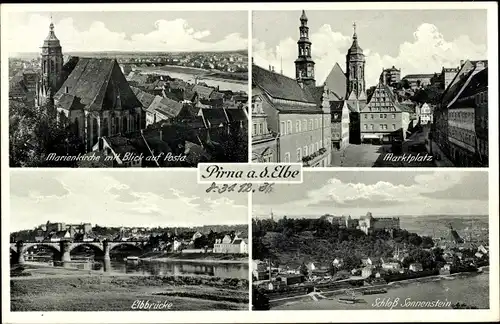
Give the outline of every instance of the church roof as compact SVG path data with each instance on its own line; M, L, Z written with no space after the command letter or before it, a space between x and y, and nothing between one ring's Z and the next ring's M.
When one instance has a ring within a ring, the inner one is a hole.
M82 106L84 110L91 111L132 109L138 107L143 107L130 87L123 74L116 60L112 59L80 58L75 67L55 96L56 102L65 95L69 95L77 98L72 102L77 102ZM72 107L61 107L70 110Z
M313 96L307 87L302 88L295 79L292 79L281 74L272 72L253 64L252 69L252 81L254 85L260 88L273 98L310 103L314 103L316 102Z
M346 87L347 83L347 79L344 72L338 63L336 63L326 78L325 82L329 90L331 90L339 100L344 99L347 91Z

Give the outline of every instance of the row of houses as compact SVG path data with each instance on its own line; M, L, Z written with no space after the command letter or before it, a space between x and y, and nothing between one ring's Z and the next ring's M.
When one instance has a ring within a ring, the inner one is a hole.
M434 113L434 123L429 136L429 150L437 157L441 164L448 166L471 167L481 167L488 166L488 60L474 61L466 60L462 65L442 95L440 102Z

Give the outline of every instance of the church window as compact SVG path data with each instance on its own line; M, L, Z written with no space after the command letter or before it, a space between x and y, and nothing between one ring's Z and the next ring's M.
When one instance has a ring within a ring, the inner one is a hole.
M126 116L123 119L123 131L125 134L128 130L128 120Z
M115 119L113 127L113 134L116 134L120 132L119 121L119 117L115 117Z
M50 71L52 74L55 70L54 65L54 61L51 60L50 63Z
M75 133L78 137L80 133L79 128L79 120L80 119L76 118L75 117L73 127L74 135Z
M103 120L103 128L102 126L103 133L102 131L103 136L109 136L109 133L108 118L104 117Z

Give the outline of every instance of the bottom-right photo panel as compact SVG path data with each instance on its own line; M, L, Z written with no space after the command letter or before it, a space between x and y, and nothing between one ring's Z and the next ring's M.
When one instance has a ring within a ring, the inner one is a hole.
M252 309L259 310L440 309L489 309L489 222L488 173L483 171L441 171L304 171L302 184L276 184L274 192L253 194L252 247Z

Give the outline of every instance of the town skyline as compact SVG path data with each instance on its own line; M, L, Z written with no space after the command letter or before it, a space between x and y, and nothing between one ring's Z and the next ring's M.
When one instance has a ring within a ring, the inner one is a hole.
M213 193L205 193L207 185L197 184L196 172L167 172L160 175L154 172L142 172L139 179L136 173L98 171L88 173L61 171L46 171L41 173L22 172L15 170L10 173L11 182L10 211L11 216L9 228L11 232L27 229L32 229L48 220L60 222L77 224L84 222L110 227L187 227L225 225L239 225L248 223L247 195L227 193L223 196ZM175 183L175 189L169 185Z
M336 62L345 70L345 55L352 42L353 30L353 23L356 23L356 30L358 41L366 56L366 74L367 88L376 84L382 69L394 66L401 70L402 75L440 72L443 67L458 67L462 59L487 59L486 10L399 10L377 11L369 10L315 11L304 8L308 19L309 33L312 44L312 58L315 62L316 84L321 85ZM277 12L253 11L253 53L254 63L265 68L272 64L277 72L283 70L284 75L295 78L294 61L297 57L297 46L300 11L283 11ZM281 26L278 30L272 30L267 28L277 23ZM467 22L463 24L457 24L457 20Z
M354 219L364 215L369 211L376 217L394 217L401 216L430 217L439 215L446 216L477 216L488 215L488 187L483 184L488 182L488 173L480 172L431 172L427 171L415 172L367 172L360 174L355 172L343 171L331 176L326 172L304 173L304 180L301 185L287 184L276 184L274 192L266 195L253 195L253 216L259 218L270 215L271 210L277 219L285 215L291 218L302 218L319 217L325 214L338 215L351 215Z
M47 35L49 23L54 22L56 35L64 46L64 52L143 52L167 51L174 52L189 52L234 51L247 49L248 45L248 14L244 11L234 11L229 15L223 11L214 11L207 15L203 12L173 11L151 12L72 12L10 12L8 16L8 30L6 39L10 57L25 53L38 52L43 40ZM225 22L223 28L218 23L222 18Z

